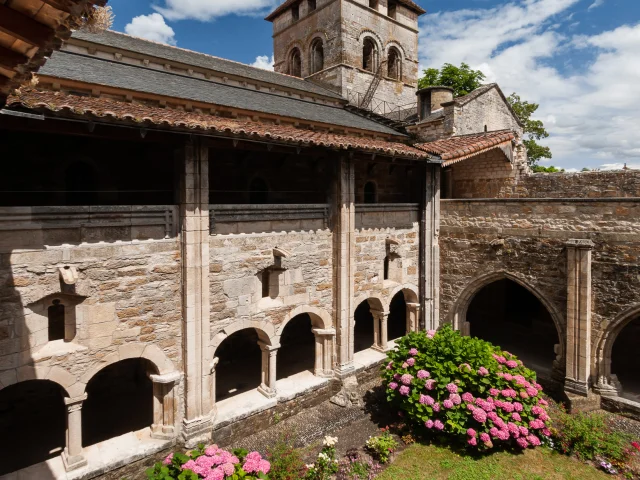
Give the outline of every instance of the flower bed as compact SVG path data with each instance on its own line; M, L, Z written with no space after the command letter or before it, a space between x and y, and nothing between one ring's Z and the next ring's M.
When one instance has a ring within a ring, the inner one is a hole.
M485 450L504 445L516 445L521 448L536 447L550 436L547 403L541 396L542 387L536 383L535 373L527 368L513 355L477 338L462 336L448 325L437 331L411 333L397 342L397 348L388 354L388 364L381 370L387 389L387 398L408 421L422 425L435 436L445 436L451 441L465 442L470 448Z

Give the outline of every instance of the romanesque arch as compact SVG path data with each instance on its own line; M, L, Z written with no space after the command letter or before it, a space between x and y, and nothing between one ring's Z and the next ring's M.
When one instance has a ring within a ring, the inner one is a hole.
M388 311L387 304L381 297L375 296L362 296L353 303L356 307L353 314L352 330L352 334L354 349L354 353L365 350L369 348L382 348L382 343L380 327L381 323L381 317L385 316Z
M410 332L419 330L419 299L417 287L409 284L397 285L391 292L389 296L388 306L388 317L385 323L386 324L387 340L394 340L405 335Z

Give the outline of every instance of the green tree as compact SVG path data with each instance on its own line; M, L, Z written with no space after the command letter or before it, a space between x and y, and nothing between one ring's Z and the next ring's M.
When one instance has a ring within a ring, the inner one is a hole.
M423 70L423 77L418 80L418 88L425 88L431 86L445 86L453 88L455 96L462 96L467 94L481 86L486 77L480 70L472 70L467 63L462 63L460 67L447 63L440 69L432 68Z
M537 141L550 136L546 130L541 120L534 120L530 117L539 109L539 104L532 103L522 100L520 96L513 92L507 99L522 124L525 137L523 141L527 150L529 165L532 167L536 166L541 158L552 158L551 148L540 145Z

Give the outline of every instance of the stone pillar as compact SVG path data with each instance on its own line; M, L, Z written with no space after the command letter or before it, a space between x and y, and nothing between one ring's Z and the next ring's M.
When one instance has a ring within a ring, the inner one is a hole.
M175 414L176 403L175 400L175 386L179 384L183 374L179 372L173 372L171 373L162 375L150 374L149 377L153 383L154 405L154 422L151 427L151 437L161 439L172 439L176 437Z
M566 245L567 251L567 334L565 391L584 396L588 395L589 390L591 355L591 254L594 244L589 240L568 240Z
M180 150L178 160L182 169L180 183L181 245L182 259L183 359L185 374L185 412L183 435L187 448L194 447L197 443L209 441L211 436L213 410L210 361L213 356L210 347L209 254L209 169L208 148L195 139Z
M389 312L385 312L376 310L370 310L373 317L374 325L374 345L371 347L384 353L388 348L388 318Z
M422 314L418 324L418 329L437 329L439 325L440 252L439 247L440 212L440 165L427 163L426 167L420 223L420 310Z
M337 332L337 364L336 373L341 377L347 376L354 370L353 359L353 337L354 321L352 304L354 295L354 285L355 217L355 178L353 161L347 157L342 157L338 167L337 177L334 186L333 211L335 283L334 282L335 291L334 295Z
M324 329L314 328L312 331L314 332L316 344L315 349L315 358L314 375L321 377L329 378L333 377L333 353L333 343L336 333L336 329Z
M62 460L66 471L70 471L78 469L87 465L87 460L84 455L82 445L82 419L81 410L83 401L87 399L87 393L79 397L71 398L65 398L64 400L67 407L67 419L66 446L62 454Z
M262 352L262 360L261 385L258 387L258 391L268 398L272 398L276 396L277 393L276 388L276 373L277 353L280 345L274 346L259 341L258 344Z
M219 364L219 359L218 357L214 357L211 363L210 368L212 380L212 394L211 392L212 402L215 408L215 405L217 400L216 397L216 390L217 386L216 379L216 369L218 362Z
M416 332L420 330L419 320L420 318L420 303L406 303L406 313L407 321L406 332Z

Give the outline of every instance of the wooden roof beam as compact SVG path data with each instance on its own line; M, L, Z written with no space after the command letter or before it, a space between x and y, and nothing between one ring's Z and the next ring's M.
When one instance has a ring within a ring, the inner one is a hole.
M42 46L53 37L55 33L53 29L27 16L22 14L17 11L0 3L0 31L4 32L34 46Z
M14 69L16 66L28 63L29 59L27 56L4 47L0 46L0 66L10 69Z

